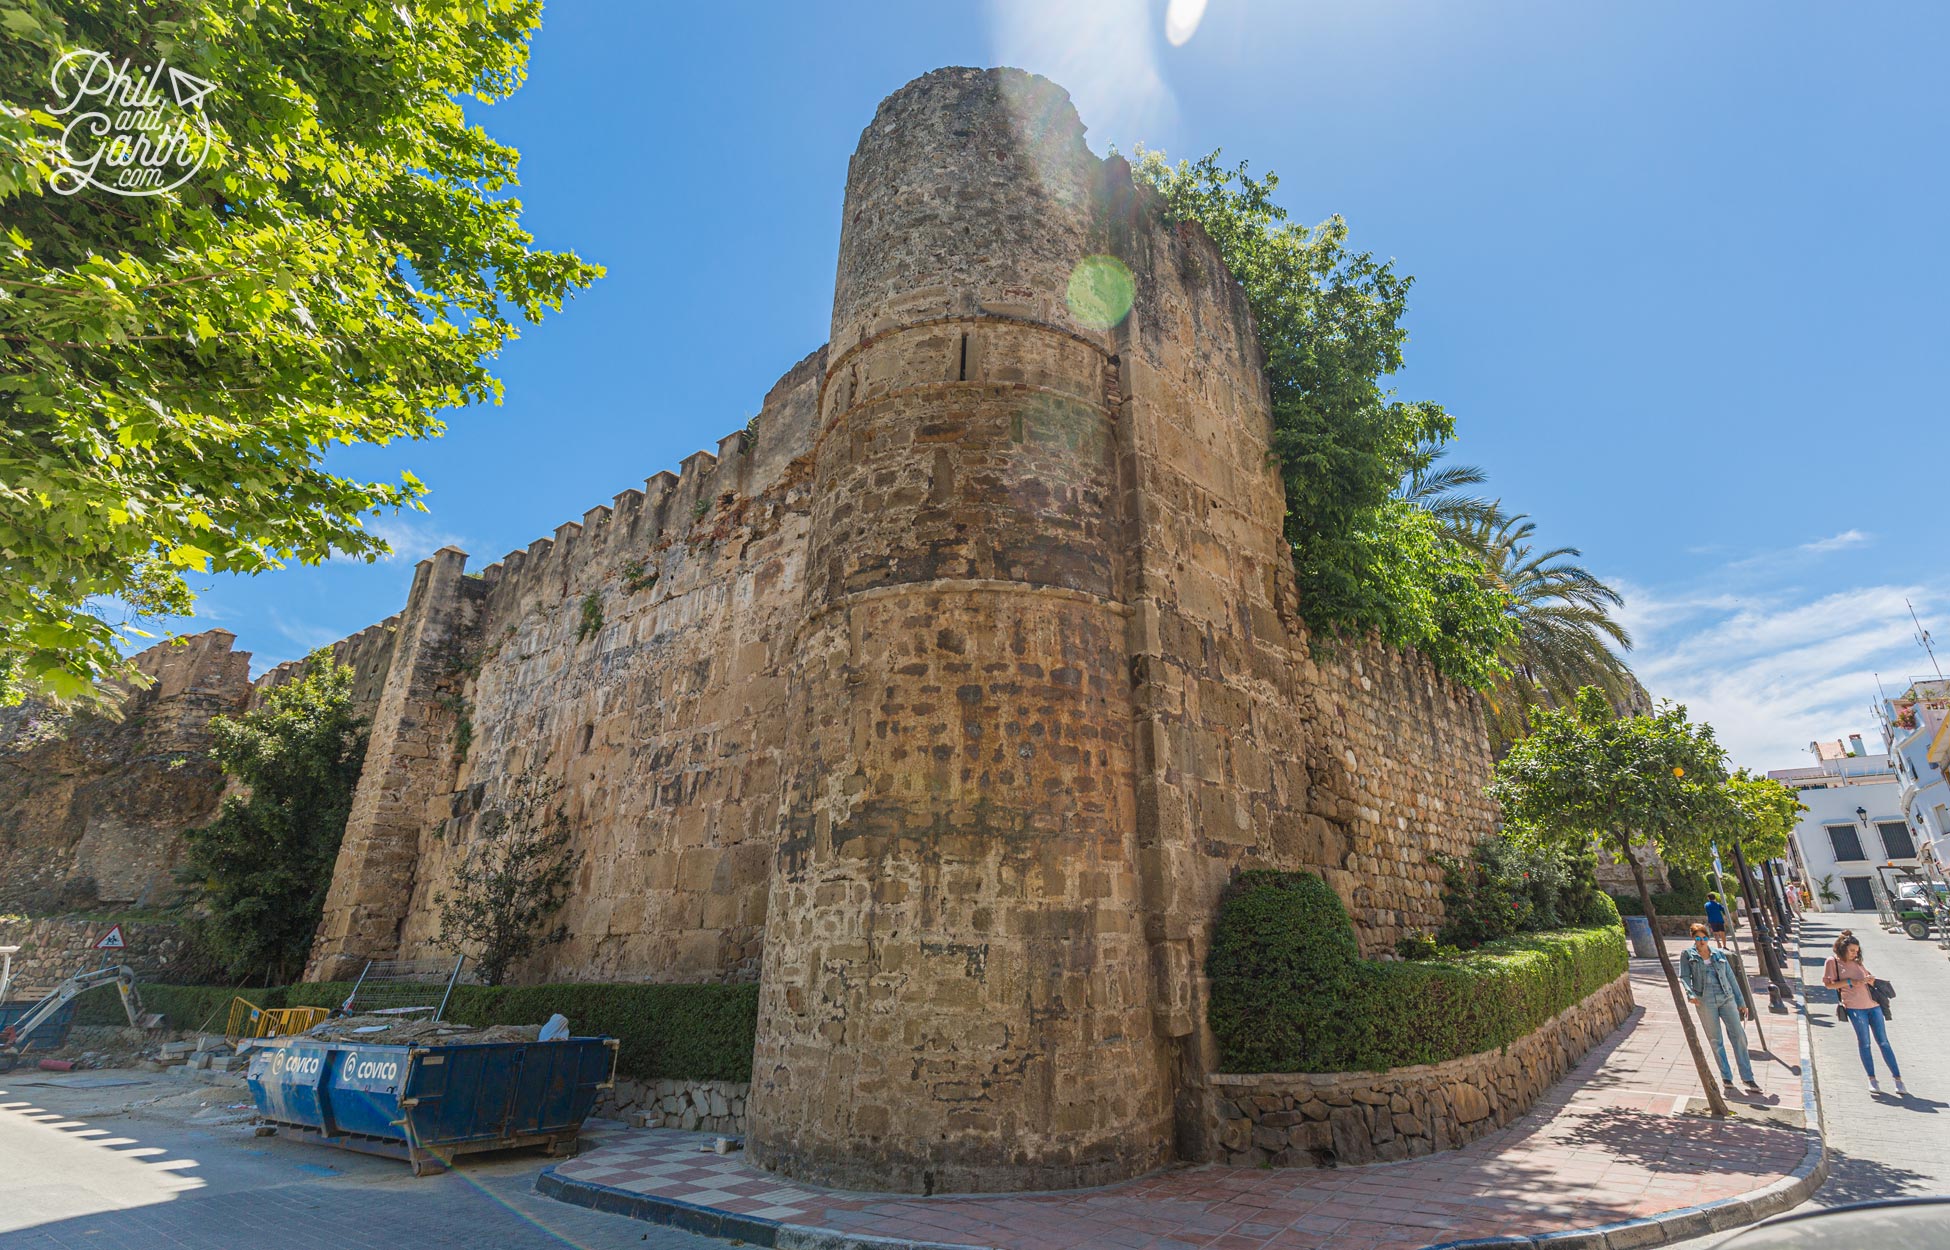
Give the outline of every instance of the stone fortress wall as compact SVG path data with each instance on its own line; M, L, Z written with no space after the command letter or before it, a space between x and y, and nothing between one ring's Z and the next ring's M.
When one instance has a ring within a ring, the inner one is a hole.
M209 753L214 741L208 726L213 716L240 713L301 669L299 661L278 665L252 682L249 652L233 651L235 635L218 629L149 647L133 659L150 684L125 691L114 715L56 713L35 702L0 710L0 913L37 916L118 908L167 906L182 895L175 873L184 859L184 830L200 827L215 816L226 782ZM369 715L389 664L394 621L387 621L332 645L333 658L353 669L355 701Z
M521 775L558 781L584 859L563 919L571 936L520 968L521 979L761 980L761 1027L750 1114L753 1157L791 1175L875 1187L961 1189L1093 1182L1210 1152L1212 1052L1203 1027L1203 958L1216 897L1240 867L1321 870L1348 901L1369 951L1440 919L1433 851L1460 852L1494 824L1481 790L1490 761L1479 705L1416 657L1351 645L1315 649L1300 622L1258 349L1245 297L1198 226L1170 224L1121 160L1093 157L1066 95L1049 82L1009 71L946 70L921 79L883 103L850 166L831 342L782 377L749 428L472 576L452 549L420 567L377 698L373 740L309 975L345 975L367 956L435 953L438 896L496 798ZM1129 314L1112 324L1076 312L1078 262L1113 255L1131 274Z
M1369 953L1441 918L1434 852L1460 853L1495 825L1483 788L1491 758L1479 702L1415 656L1351 643L1315 647L1300 619L1259 353L1245 297L1198 226L1170 223L1120 158L1097 159L1063 90L1021 71L947 69L922 77L882 103L850 164L830 343L786 372L747 428L474 574L453 548L421 563L401 614L339 645L372 720L372 739L307 976L354 974L363 959L438 954L437 898L481 832L482 816L522 777L556 783L583 859L562 920L570 936L517 968L518 980L760 981L760 1029L747 1118L752 1157L786 1175L859 1187L928 1190L1039 1188L1106 1181L1219 1150L1202 966L1219 892L1244 867L1319 870L1344 896Z

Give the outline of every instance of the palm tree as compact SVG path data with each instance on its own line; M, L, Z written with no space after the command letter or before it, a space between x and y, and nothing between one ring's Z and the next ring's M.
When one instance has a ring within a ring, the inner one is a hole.
M1567 546L1538 551L1533 544L1536 527L1526 516L1493 515L1457 537L1479 554L1492 581L1509 596L1518 627L1501 656L1511 675L1488 692L1491 716L1503 741L1512 741L1526 730L1531 707L1568 704L1583 685L1597 686L1620 710L1638 710L1650 700L1618 653L1632 648L1630 633L1611 614L1624 603L1615 590L1577 562L1581 550Z
M1478 466L1458 465L1437 468L1436 463L1444 453L1438 449L1421 451L1395 496L1435 516L1454 537L1460 539L1463 531L1499 514L1498 502L1462 491L1485 484L1488 475Z
M1624 603L1618 592L1575 561L1582 551L1566 546L1537 552L1534 545L1535 525L1526 515L1505 515L1499 501L1466 492L1485 483L1488 475L1475 466L1435 466L1442 453L1436 449L1412 469L1396 496L1436 516L1450 537L1478 558L1489 581L1508 595L1517 630L1500 657L1511 674L1486 693L1493 726L1502 746L1524 734L1531 707L1567 704L1582 685L1598 686L1621 712L1650 711L1650 698L1618 654L1633 646L1629 633L1611 614Z

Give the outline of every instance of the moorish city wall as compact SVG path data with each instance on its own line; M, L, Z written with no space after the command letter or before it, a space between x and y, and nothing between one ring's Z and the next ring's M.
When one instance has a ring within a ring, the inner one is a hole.
M554 786L582 855L560 942L517 969L519 980L760 981L760 1028L747 1118L751 1156L783 1174L850 1186L920 1190L1006 1189L1106 1182L1176 1159L1213 1158L1215 1056L1205 1026L1204 955L1219 894L1240 868L1313 869L1339 890L1370 953L1441 917L1435 852L1460 853L1492 828L1489 745L1478 700L1413 655L1353 643L1319 647L1301 624L1259 350L1245 296L1198 225L1173 222L1120 158L1097 159L1065 92L1020 71L947 69L920 78L881 104L849 168L830 341L781 377L748 427L477 572L452 548L421 564L401 614L347 643L373 734L307 976L343 977L369 958L438 954L437 899L496 804L518 784Z

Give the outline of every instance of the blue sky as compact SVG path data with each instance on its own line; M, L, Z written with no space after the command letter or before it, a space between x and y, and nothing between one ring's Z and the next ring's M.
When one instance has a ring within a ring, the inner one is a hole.
M1944 242L1950 5L1609 4L1213 1L1181 47L1165 39L1165 0L996 0L966 5L676 5L554 0L535 42L528 86L479 118L523 153L521 197L537 240L606 264L609 277L503 354L504 405L453 414L444 440L341 455L342 470L386 477L408 467L431 484L430 514L379 521L401 554L376 566L347 562L210 585L195 623L232 629L260 669L384 618L402 603L414 560L454 542L481 567L742 425L777 376L826 337L847 157L881 97L941 64L1019 64L1071 88L1098 151L1142 143L1180 156L1216 149L1282 174L1281 197L1299 220L1344 214L1356 242L1416 275L1403 396L1442 400L1460 419L1456 459L1488 468L1495 493L1628 592L1638 667L1650 687L1715 723L1739 764L1792 767L1810 739L1867 730L1874 685L1929 671L1902 606L1905 595L1950 638L1942 480L1950 386L1950 246Z

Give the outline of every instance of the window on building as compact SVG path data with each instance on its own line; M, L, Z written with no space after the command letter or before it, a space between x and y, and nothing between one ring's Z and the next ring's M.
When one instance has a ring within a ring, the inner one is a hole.
M1907 826L1901 822L1878 822L1877 829L1888 858L1893 859L1914 858L1916 853L1915 847Z
M1836 862L1861 861L1866 859L1856 829L1850 825L1831 825L1826 827L1834 852Z

